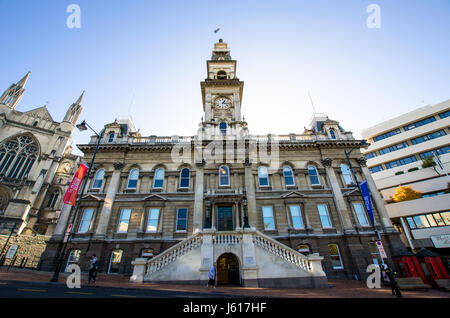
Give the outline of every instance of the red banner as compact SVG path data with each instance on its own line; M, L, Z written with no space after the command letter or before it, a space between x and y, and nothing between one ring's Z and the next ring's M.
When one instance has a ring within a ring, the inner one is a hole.
M88 169L88 167L82 163L81 164L74 176L73 180L70 184L68 189L65 194L63 198L63 202L70 205L75 206L78 193L81 183Z

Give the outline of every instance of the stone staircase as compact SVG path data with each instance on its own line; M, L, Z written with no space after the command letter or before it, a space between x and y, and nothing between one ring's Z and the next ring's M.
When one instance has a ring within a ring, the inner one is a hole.
M327 288L329 286L321 264L323 258L316 254L306 256L290 248L262 233L251 228L228 232L217 232L213 230L206 230L199 232L168 249L152 259L138 258L132 262L134 269L131 281L138 282L160 282L187 284L206 284L210 267L222 254L232 254L238 259L240 279L242 286L261 287Z

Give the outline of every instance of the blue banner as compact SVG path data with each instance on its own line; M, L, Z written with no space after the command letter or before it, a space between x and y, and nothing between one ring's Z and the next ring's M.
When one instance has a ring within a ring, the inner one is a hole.
M372 201L371 203L370 193L368 188L367 181L364 181L360 183L360 186L363 198L364 198L365 205L373 225L375 224L374 219Z

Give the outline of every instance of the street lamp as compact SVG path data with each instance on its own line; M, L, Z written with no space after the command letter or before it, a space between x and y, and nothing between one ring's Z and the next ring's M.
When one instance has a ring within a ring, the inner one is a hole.
M247 200L245 197L242 202L243 203L244 213L244 226L242 227L246 228L250 228L249 221L248 223L247 207Z
M351 153L354 149L360 148L360 145L357 145L350 149L350 151L348 152L344 149L345 154L353 176L355 182L363 199L363 203L365 201L363 195L360 185L352 165L349 157ZM376 223L374 218L373 222L374 230L376 234L378 240L381 240L381 237L379 232L376 227ZM368 143L364 140L361 141L361 146L368 146Z
M83 180L83 184L73 215L71 225L73 225L78 211L80 206L81 199L85 189L87 183L87 179L89 178L100 143L104 133L105 129L102 130L100 134L99 134L88 125L85 120L79 124L75 126L81 131L85 131L89 128L94 132L97 137L97 142L95 150L93 154L92 159L87 172L85 180ZM57 261L55 271L51 280L51 282L58 282L59 275L64 259L65 252L71 235L73 230L73 226L68 233L67 239L65 238L66 232L64 232L63 241L62 252L59 247L56 257Z

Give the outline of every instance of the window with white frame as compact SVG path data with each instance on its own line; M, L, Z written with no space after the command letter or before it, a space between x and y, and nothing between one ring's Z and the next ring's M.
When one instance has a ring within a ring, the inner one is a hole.
M331 228L332 226L330 217L327 206L326 204L319 204L321 205L317 205L318 210L320 219L323 228Z
M269 180L267 167L263 166L260 166L258 169L258 174L260 187L265 187L269 186Z
M131 213L131 209L122 209L121 212L118 224L117 232L120 233L125 233L129 230L128 229Z
M343 177L346 185L350 185L354 183L351 172L349 168L346 164L341 164L340 167L342 174Z
M230 186L229 173L229 168L226 166L221 166L219 169L219 186Z
M308 172L311 184L312 185L320 185L320 182L317 170L315 166L311 165L309 165L308 168Z
M370 226L365 210L363 204L358 202L354 202L353 205L357 219L359 224L363 226Z
M291 216L292 224L295 230L296 229L300 229L304 228L304 224L302 218L300 205L290 205L289 207Z
M329 244L328 246L330 257L331 262L333 269L343 269L343 265L342 263L338 245L336 244Z
M290 166L284 166L283 169L283 173L285 181L285 185L288 186L295 186L294 177L292 169Z
M163 168L159 168L157 169L156 169L154 178L153 187L154 188L163 188L164 180L164 170Z
M176 230L178 232L186 232L187 230L187 223L188 209L186 208L178 208L177 211Z
M272 206L263 206L262 209L263 213L263 217L264 229L267 230L275 230L275 224L273 210Z
M104 178L105 174L105 170L104 169L100 169L96 172L92 186L93 189L99 189L103 186L102 185Z
M183 168L180 173L180 180L179 187L182 188L189 188L190 184L190 170L187 168Z
M127 186L128 189L136 189L137 187L138 180L139 176L139 169L135 168L130 171Z
M82 217L80 223L78 231L78 233L85 233L89 231L90 229L92 219L94 211L94 209L92 208L87 208L85 209L84 209Z
M159 219L160 209L158 208L150 208L149 211L148 215L148 219L147 223L146 232L156 232L158 231Z

